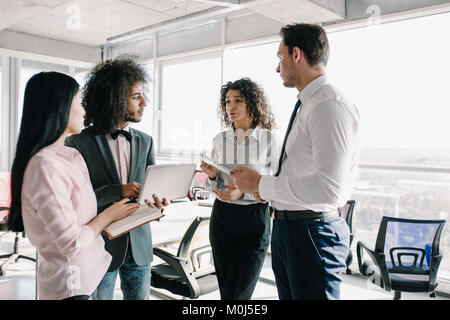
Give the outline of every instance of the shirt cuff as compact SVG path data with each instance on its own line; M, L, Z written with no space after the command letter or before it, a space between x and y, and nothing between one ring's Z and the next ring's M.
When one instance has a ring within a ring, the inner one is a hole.
M247 200L251 200L256 201L256 199L253 195L252 193L244 193L244 195L242 199Z
M210 179L208 176L207 183L207 188L209 185L210 191L213 191L215 189L216 189L218 182L218 173L217 176L216 175L215 179Z
M268 202L274 200L275 200L275 182L277 177L271 176L262 176L259 185L259 194L261 199L264 200Z

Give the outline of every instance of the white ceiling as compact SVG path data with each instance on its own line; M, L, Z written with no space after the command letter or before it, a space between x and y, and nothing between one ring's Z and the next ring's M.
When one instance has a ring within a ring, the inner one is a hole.
M0 0L1 11L0 18L0 29L4 29L42 36L54 39L94 46L105 43L107 38L157 23L179 17L213 7L215 5L197 1L171 0L69 0L38 1L24 1ZM40 3L49 3L44 6ZM79 20L79 28L76 27Z
M249 11L282 22L304 21L313 22L331 21L343 18L339 14L313 3L327 0L70 0L41 0L37 1L25 0L0 0L0 30L6 30L18 32L90 46L98 46L104 44L110 38L150 26L158 26L173 22L186 21L190 19L209 18L215 15L233 12ZM343 4L345 0L332 0Z
M108 38L115 38L139 30L168 30L181 27L219 17L228 17L251 14L257 17L268 17L260 21L275 21L279 23L306 22L315 23L324 23L365 18L369 13L366 6L375 2L383 14L422 7L448 5L450 0L324 0L0 0L0 49L5 45L1 41L2 35L8 32L18 32L29 35L69 42L75 44L96 47L106 43ZM244 33L248 26L243 25L242 29Z
M59 6L70 1L71 0L46 0L40 1L14 0L15 1L7 0L0 0L0 30L1 30L32 17L43 13Z
M283 23L289 23L298 22L300 17L302 22L309 23L313 23L343 19L344 17L344 13L338 14L309 0L285 0L269 1L257 1L249 6L252 10L261 14L272 18ZM332 0L336 3L342 3L342 10L345 5L343 1Z

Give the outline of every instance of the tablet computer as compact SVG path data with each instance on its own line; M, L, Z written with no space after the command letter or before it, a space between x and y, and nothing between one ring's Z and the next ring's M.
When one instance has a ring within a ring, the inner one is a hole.
M212 159L205 156L202 156L201 160L202 160L206 163L227 174L230 175L231 171L231 169L224 166L213 161Z

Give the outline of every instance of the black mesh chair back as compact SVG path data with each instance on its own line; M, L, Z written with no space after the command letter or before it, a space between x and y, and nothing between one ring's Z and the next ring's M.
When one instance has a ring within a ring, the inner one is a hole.
M440 239L445 220L427 220L405 219L390 217L383 217L377 239L375 251L384 253L387 267L390 273L399 273L428 274L432 261L431 256L440 256L439 245Z
M395 290L394 299L400 299L402 292L428 292L431 297L435 297L435 290L437 286L437 273L442 257L440 249L440 240L446 219L411 219L383 216L380 225L374 250L369 249L367 245L360 241L357 245L358 264L361 274L372 279L372 282L388 291ZM371 260L365 260L362 252L367 252Z

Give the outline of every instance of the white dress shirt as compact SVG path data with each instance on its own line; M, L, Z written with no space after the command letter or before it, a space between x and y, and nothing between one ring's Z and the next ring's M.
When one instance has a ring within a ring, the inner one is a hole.
M280 143L277 135L270 131L256 126L251 132L248 137L239 144L234 129L230 129L222 132L216 135L213 140L211 156L214 161L231 169L237 165L241 165L255 170L264 175L269 175L274 174L277 167L280 151ZM220 170L214 180L207 179L207 190L212 191L216 188L222 189L227 184L234 184L234 180L230 176ZM252 193L246 193L243 198L230 202L236 204L241 204L245 205L257 203Z
M285 156L278 176L262 176L259 186L260 198L270 201L274 208L280 210L310 210L318 212L328 212L345 205L351 194L356 176L356 172L359 159L359 113L355 105L338 90L328 83L327 79L324 75L317 78L306 86L300 93L298 97L301 101L302 105L295 119L285 147Z

